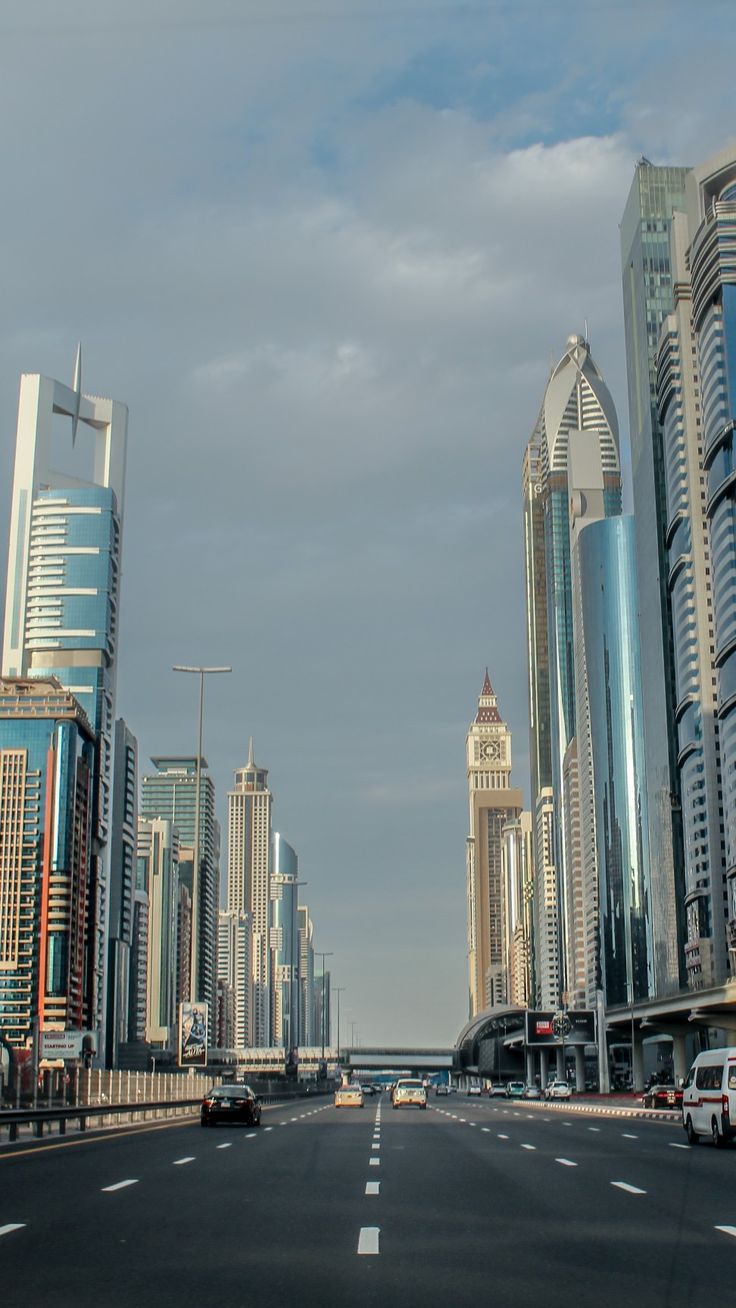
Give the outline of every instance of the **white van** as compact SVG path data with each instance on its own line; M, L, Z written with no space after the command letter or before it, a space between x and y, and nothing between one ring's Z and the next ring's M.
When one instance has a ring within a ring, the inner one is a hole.
M709 1136L718 1148L736 1136L736 1046L702 1052L696 1058L683 1085L682 1119L689 1143L693 1145L697 1144L701 1136Z

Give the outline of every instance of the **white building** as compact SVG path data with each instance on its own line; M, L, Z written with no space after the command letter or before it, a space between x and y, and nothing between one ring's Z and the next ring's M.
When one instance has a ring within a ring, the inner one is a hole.
M227 906L230 913L250 915L252 930L251 973L253 982L253 1046L270 1045L270 975L271 967L270 944L271 904L272 795L268 787L268 771L255 765L251 739L247 764L236 771L233 790L228 793L228 853Z

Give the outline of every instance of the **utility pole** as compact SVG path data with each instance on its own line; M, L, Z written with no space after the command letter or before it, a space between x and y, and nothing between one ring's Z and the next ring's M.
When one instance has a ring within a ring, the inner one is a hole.
M325 1012L326 1008L325 995L325 958L333 956L333 951L322 951L314 950L315 956L321 957L322 961L322 993L321 1016L321 1056L322 1062L324 1062L325 1050Z
M333 987L332 993L337 995L337 1062L340 1063L340 995L345 991L346 987L342 986L343 987Z

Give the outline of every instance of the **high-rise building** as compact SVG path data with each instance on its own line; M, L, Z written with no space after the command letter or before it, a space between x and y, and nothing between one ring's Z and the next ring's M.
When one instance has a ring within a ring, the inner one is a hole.
M331 993L331 970L324 970L314 976L313 997L315 1033L315 1045L327 1048L331 1045Z
M531 897L533 872L532 829L531 813L524 811L519 817L508 822L502 827L502 895L505 984L507 1002L516 1006L528 1006L531 996L532 931Z
M96 735L91 877L86 897L89 941L86 1001L95 1027L104 1030L107 917L107 882L112 770L112 737L114 720L127 427L127 406L81 392L81 351L79 351L72 388L42 375L25 375L21 378L11 511L2 671L4 677L55 677L78 700ZM83 478L53 471L54 462L72 457L72 445L93 441L92 465ZM61 450L56 447L56 427L63 418L70 419Z
M673 307L670 239L672 211L684 208L686 167L656 167L643 157L637 164L620 229L625 334L641 640L641 660L649 845L652 852L652 919L655 990L661 996L679 989L685 978L683 946L685 933L682 810L677 758L676 699L671 605L668 584L666 476L662 429L656 406L656 359L661 326Z
M137 858L142 867L140 878L146 882L148 901L148 942L146 1020L146 1039L150 1044L166 1049L175 1047L177 1028L176 997L177 921L179 893L178 876L179 836L172 822L165 819L151 819L139 818L138 831Z
M299 984L300 1000L299 1039L300 1045L312 1047L316 1044L316 1036L313 999L314 991L314 930L307 906L300 905L297 910L299 939Z
M253 1048L252 922L248 912L228 910L219 911L218 948L218 983L228 995L227 1003L232 1006L232 1029L229 1042L224 1047Z
M544 1009L555 1008L559 1005L562 988L562 958L557 866L554 827L554 800L552 787L541 788L537 799L533 825L534 855L533 892L533 997L535 1006Z
M129 981L134 909L136 844L137 834L137 788L138 782L137 741L122 718L115 723L113 764L113 781L109 889L106 1048L105 1064L113 1069L119 1065L118 1055L119 1045L129 1040Z
M298 1046L300 1042L299 944L298 907L298 861L296 853L288 842L277 831L272 835L271 915L270 938L271 966L271 1043L289 1050Z
M548 861L534 869L539 891L535 898L536 911L544 914L535 924L540 976L535 989L551 1000L573 1004L584 1000L590 968L588 949L590 923L584 919L583 832L580 809L580 785L576 714L575 635L569 502L571 490L569 463L571 436L579 432L600 451L602 474L601 508L605 516L621 513L621 484L617 419L612 397L582 335L572 335L548 382L542 406L527 449L524 472L527 619L532 737L532 761L535 813L535 853ZM558 960L550 958L552 923L557 929ZM543 506L544 540L542 549L538 500ZM550 798L554 815L553 840L549 841ZM549 993L555 975L560 987L556 998ZM553 868L556 881L556 905L551 902ZM544 663L548 663L548 689L545 693ZM549 786L547 782L547 737L549 741Z
M199 994L190 998L208 1003L212 1022L216 1011L216 982L217 917L219 898L219 856L220 832L215 813L215 788L205 760L201 758L199 838L200 860L198 930L198 964ZM177 830L180 846L194 851L197 784L197 758L189 756L157 757L151 759L157 772L142 777L140 808L141 816L148 819L159 818L169 820ZM191 907L193 851L187 860L182 860L179 867L179 882L188 889ZM189 984L184 977L179 989L185 988Z
M271 910L270 883L271 878L272 834L271 820L272 796L268 786L268 770L255 765L252 739L246 766L235 771L234 788L228 794L228 857L227 904L229 912L249 914L252 926L253 1027L252 1033L254 1046L268 1046L271 1040L270 1021L270 932Z
M86 984L88 953L96 947L89 933L88 897L90 893L93 824L94 732L82 708L55 677L0 679L0 1032L5 1042L18 1048L29 1047L36 1022L39 1030L86 1029L93 1019Z
M508 980L504 935L503 831L506 824L520 816L522 808L521 790L511 789L511 732L501 718L494 693L486 670L476 717L467 734L466 753L469 800L469 834L466 844L469 989L469 1016L473 1017L488 1007L508 1001Z

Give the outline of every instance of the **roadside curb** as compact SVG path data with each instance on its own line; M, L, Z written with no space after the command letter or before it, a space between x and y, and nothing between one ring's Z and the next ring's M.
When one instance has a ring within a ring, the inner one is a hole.
M546 1110L573 1112L610 1117L620 1117L632 1119L658 1121L677 1123L682 1119L678 1111L649 1109L634 1107L617 1107L594 1104L555 1103L554 1101L516 1100L516 1104L522 1104L526 1108L533 1107Z

